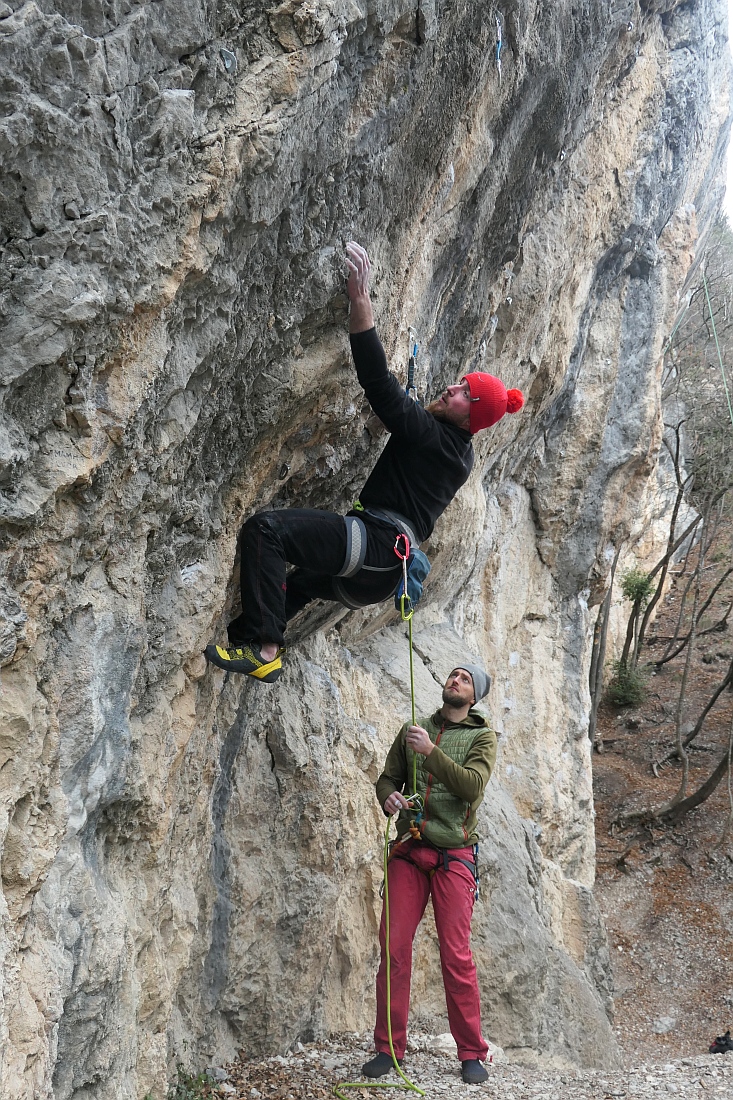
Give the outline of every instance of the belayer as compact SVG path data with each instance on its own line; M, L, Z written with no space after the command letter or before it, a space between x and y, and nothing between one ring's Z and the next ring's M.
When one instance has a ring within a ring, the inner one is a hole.
M375 413L391 435L361 493L359 502L346 516L315 509L287 509L257 513L244 524L240 536L241 565L240 570L242 613L228 625L229 647L211 644L205 650L206 659L225 670L246 674L269 684L280 677L286 622L314 598L336 601L353 608L379 603L394 593L402 576L402 566L394 551L396 536L404 533L415 548L429 538L436 522L470 474L474 459L471 436L521 408L525 400L519 390L507 390L499 379L482 371L467 374L424 409L408 395L388 368L385 352L376 332L369 292L370 263L366 250L352 241L346 245L349 273L347 289L350 300L350 341L358 379ZM286 563L296 566L286 579Z
M366 1077L378 1078L391 1070L390 1037L397 1061L402 1064L406 1048L414 936L430 897L433 905L450 1030L456 1042L463 1082L480 1085L489 1076L482 1063L487 1057L488 1045L482 1034L479 987L470 945L471 919L478 886L476 816L496 761L497 737L475 704L489 692L491 679L481 667L465 663L453 669L442 690L443 706L429 718L403 726L392 745L376 787L378 801L387 816L398 813L397 840L392 846L388 864L389 911L390 1005L387 1000L386 939L386 904L382 914L380 930L381 960L376 983L377 1010L374 1037L376 1053L361 1069ZM416 790L423 801L417 817L405 794L416 758Z

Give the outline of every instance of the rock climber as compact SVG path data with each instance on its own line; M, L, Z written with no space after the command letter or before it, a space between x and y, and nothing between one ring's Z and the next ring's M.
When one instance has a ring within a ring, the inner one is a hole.
M477 881L476 814L496 760L497 738L474 705L489 692L490 678L479 666L464 664L453 669L443 687L441 709L418 725L404 725L390 748L383 771L376 783L377 798L387 817L397 812L397 839L391 848L388 867L391 978L390 982L392 1042L397 1059L402 1064L406 1047L413 939L430 896L433 904L450 1030L456 1042L464 1083L479 1084L489 1077L483 1064L489 1048L481 1033L480 1002L476 971L470 948L470 928ZM392 1069L387 1022L386 993L385 920L383 910L380 933L382 955L376 983L377 1009L374 1037L377 1054L361 1068L365 1076L376 1079ZM417 792L422 798L422 810L417 816L403 793L412 779L414 754L417 758Z
M208 660L219 667L271 683L281 675L285 624L314 598L337 601L354 608L384 601L396 590L401 576L401 564L394 552L396 535L404 532L415 549L430 536L436 522L470 474L474 460L472 435L522 407L524 399L519 389L507 391L501 380L485 372L472 372L446 388L440 397L424 408L407 395L388 367L385 351L376 333L369 291L370 262L366 250L352 241L346 244L350 306L350 341L358 379L373 409L391 435L361 493L359 502L346 516L314 509L286 509L255 514L244 524L240 536L242 613L228 625L229 648L211 644L204 650ZM296 567L286 579L286 562Z

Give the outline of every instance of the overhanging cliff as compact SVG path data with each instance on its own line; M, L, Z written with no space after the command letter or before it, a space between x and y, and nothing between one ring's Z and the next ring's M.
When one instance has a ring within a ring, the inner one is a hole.
M287 0L283 2L0 2L2 316L0 458L2 537L0 752L3 898L0 1092L12 1098L162 1097L170 1056L187 1042L201 1059L285 1048L297 1038L371 1023L382 821L371 787L393 733L408 713L406 640L389 606L302 624L284 676L273 688L231 681L203 664L202 647L222 630L236 599L235 539L243 517L267 505L347 508L384 442L356 383L347 350L342 245L350 236L367 246L376 264L376 320L395 369L405 371L410 327L420 343L418 383L424 395L481 363L528 394L527 409L479 438L475 471L426 547L435 566L416 620L419 710L431 710L458 651L480 656L496 678L488 706L502 746L483 817L485 882L474 933L488 1035L517 1055L601 1065L613 1061L607 947L592 893L594 855L586 678L594 613L617 542L637 524L659 451L659 355L696 242L715 210L728 127L728 61L724 1L510 0L500 6L504 40L501 79L495 62L496 7L476 0ZM415 1017L437 1027L444 1010L435 947L423 935L415 979Z

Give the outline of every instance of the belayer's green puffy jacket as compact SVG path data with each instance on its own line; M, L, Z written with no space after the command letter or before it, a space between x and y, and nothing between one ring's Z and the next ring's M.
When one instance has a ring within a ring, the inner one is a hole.
M478 710L472 709L461 723L448 722L438 710L432 717L418 719L417 724L425 729L436 746L428 757L415 753L407 747L405 738L409 723L403 726L389 750L384 769L375 785L380 806L394 792L411 793L413 758L417 757L417 791L424 798L425 807L418 827L425 838L438 848L462 848L477 842L476 814L495 764L497 749L497 734L487 726L485 717ZM398 838L404 837L416 815L413 811L401 811L397 820Z

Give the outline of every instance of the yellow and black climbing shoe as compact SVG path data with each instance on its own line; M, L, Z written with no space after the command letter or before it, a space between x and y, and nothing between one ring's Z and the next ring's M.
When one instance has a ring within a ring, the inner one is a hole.
M282 669L282 663L281 659L284 649L279 649L274 659L269 662L263 661L256 645L244 643L240 646L227 648L213 644L207 646L204 652L207 661L229 672L236 672L251 676L263 682L273 683L280 677Z

